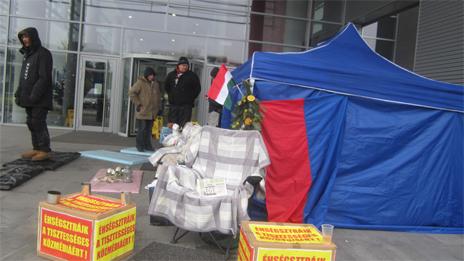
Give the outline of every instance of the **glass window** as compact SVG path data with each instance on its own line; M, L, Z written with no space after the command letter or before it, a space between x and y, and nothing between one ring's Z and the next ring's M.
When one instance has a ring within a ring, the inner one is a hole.
M342 21L342 17L344 6L344 0L320 0L316 1L313 1L312 14L312 19L318 21L343 22Z
M311 1L295 0L284 0L280 1L270 0L266 0L262 1L253 1L252 8L252 12L259 12L263 13L281 15L286 16L306 18L307 14L308 2Z
M6 44L7 40L7 25L8 17L6 16L0 16L0 44Z
M131 1L85 0L85 14L84 21L101 24L110 24L121 25L134 28L157 30L164 30L165 22L166 4L149 1Z
M211 35L219 37L228 37L242 40L246 39L246 24L249 18L244 14L232 14L193 9L191 8L170 8L167 20L167 30L173 32L178 32L196 35L196 34L203 35Z
M73 127L69 124L65 124L70 117L68 110L74 109L74 102L77 58L76 54L56 52L52 52L53 60L52 82L53 86L53 110L48 113L47 121L50 126L64 126ZM16 48L9 48L6 67L5 109L4 122L13 123L25 123L26 119L26 114L23 108L18 107L14 102L14 94L19 83L19 78L23 56L18 52Z
M244 13L248 12L250 3L251 0L232 0L210 1L202 1L180 0L169 0L169 5L178 7L183 6L188 6L192 8L197 8L213 10L217 10L218 12L239 13Z
M9 0L0 0L0 14L8 14L8 8Z
M120 46L121 32L120 28L102 26L88 25L83 25L83 38L81 48L82 51L89 52L110 54L114 54L118 55L120 52Z
M251 43L250 41L249 46L249 52L248 56L251 57L253 53L253 52L258 51L277 52L297 52L306 50L304 48L300 48L284 46L260 43Z
M267 16L252 14L251 17L250 40L254 40L261 41L281 43L305 46L305 36L306 26L307 22L302 20L289 19L281 18L282 17Z
M230 66L236 66L240 64L245 60L244 58L245 42L239 41L235 41L216 39L207 39L207 55L208 63L215 64L220 64L224 63Z
M183 36L179 35L138 30L124 30L124 53L137 53L165 55L178 57L181 56L186 56L204 60L205 52L205 42L204 38Z
M363 27L362 30L362 35L364 36L380 38L389 39L395 39L396 29L396 16L389 16L391 17L386 17L382 18L376 22L369 25Z
M30 17L35 17L55 19L62 20L72 20L76 21L80 20L81 0L65 0L53 1L21 0L11 0L11 6L10 13L14 15Z
M75 51L77 48L79 25L76 23L72 23L49 21L11 17L10 19L9 44L20 45L21 44L17 36L18 32L28 27L34 27L38 30L42 45L48 48L58 50L70 50Z
M335 35L337 34L341 27L341 25L334 24L320 23L316 22L312 23L312 30L310 40L310 46L314 47L323 42L329 39Z
M390 60L393 60L394 46L394 41L380 40L367 38L369 39L365 39L365 40L370 47L375 51L384 57Z

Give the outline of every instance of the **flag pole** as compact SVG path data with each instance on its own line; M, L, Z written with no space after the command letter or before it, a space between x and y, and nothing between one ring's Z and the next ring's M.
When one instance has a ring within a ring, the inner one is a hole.
M235 84L233 87L237 88L239 92L242 96L243 98L244 95L240 89L239 85L241 84Z

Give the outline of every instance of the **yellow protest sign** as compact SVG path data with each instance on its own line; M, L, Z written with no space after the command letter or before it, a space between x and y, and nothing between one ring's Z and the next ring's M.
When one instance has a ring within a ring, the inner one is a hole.
M295 243L322 243L322 237L318 230L312 227L306 226L288 226L265 224L250 224L249 226L252 232L258 241L265 242L272 242Z
M98 261L110 260L127 252L131 251L134 247L136 213L136 209L135 207L128 210L112 216L108 218L97 221L95 225L95 241L93 253L93 260L100 260Z
M274 249L260 248L257 253L258 259L256 260L263 261L328 261L332 260L332 250L321 250L299 249Z
M101 213L109 211L124 206L120 203L104 199L90 195L83 195L79 194L74 196L61 199L59 203L66 206L70 208L76 209L88 212Z

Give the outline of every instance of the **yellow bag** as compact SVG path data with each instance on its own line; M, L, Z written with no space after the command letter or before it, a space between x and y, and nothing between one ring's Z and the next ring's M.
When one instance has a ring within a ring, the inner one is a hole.
M161 129L163 126L163 117L161 116L157 116L154 120L154 121L152 129L152 134L153 138L159 140L160 136Z

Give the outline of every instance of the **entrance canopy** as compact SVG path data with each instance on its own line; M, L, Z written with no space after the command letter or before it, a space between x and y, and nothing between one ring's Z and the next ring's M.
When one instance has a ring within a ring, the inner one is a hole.
M308 51L295 53L276 53L256 52L250 60L232 72L235 81L240 82L250 78L254 80L254 94L260 100L263 111L262 133L271 159L271 165L266 172L266 202L269 220L313 223L317 225L325 222L334 224L338 227L450 233L463 233L464 184L464 145L464 87L427 79L392 63L371 50L359 35L354 26L350 24L340 33L318 47ZM230 114L225 110L221 123L223 127L230 127ZM234 100L241 98L240 92L235 88L230 92Z

